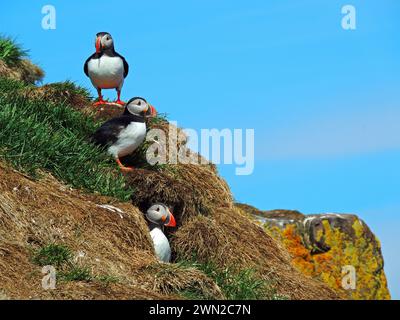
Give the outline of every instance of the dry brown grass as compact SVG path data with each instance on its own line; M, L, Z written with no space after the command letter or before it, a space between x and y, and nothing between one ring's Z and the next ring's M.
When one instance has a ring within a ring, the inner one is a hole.
M27 99L39 99L55 103L65 103L78 108L82 108L86 105L90 104L88 93L86 90L75 86L72 82L68 81L61 83L54 83L41 86L35 86L37 83L42 81L45 75L44 71L37 65L33 63L28 59L21 59L21 58L13 63L7 63L0 59L0 77L2 77L24 82L28 86L21 88L19 93Z
M225 181L218 174L214 165L168 165L147 169L138 169L126 175L126 182L135 189L132 199L134 206L128 203L119 203L112 199L103 197L84 195L67 188L48 175L45 180L36 182L0 164L0 278L5 296L10 298L125 299L133 298L162 299L177 298L177 291L196 288L206 297L224 298L219 288L212 280L196 269L158 263L155 258L147 226L142 213L153 202L163 202L171 207L177 219L178 230L172 230L170 236L174 259L191 260L194 255L199 262L211 262L220 268L254 269L258 276L272 283L279 293L293 299L339 299L338 295L323 284L302 275L291 266L287 252L274 240L234 205L231 193ZM31 251L50 243L60 243L70 247L75 254L84 253L79 262L90 268L93 275L115 276L119 282L105 285L97 282L74 282L60 283L57 290L49 292L42 290L40 268L30 261ZM79 103L74 107L85 113L95 114L96 118L105 120L121 113L123 108L114 106L103 106L98 109L88 105L80 107ZM165 121L149 122L151 128L167 129L168 125ZM124 212L113 212L97 205L111 204ZM47 89L35 94L46 94Z
M78 110L84 114L94 116L95 119L98 120L102 121L106 121L114 117L118 117L119 116L123 113L124 109L124 107L120 105L116 104L111 104L113 103L103 105L95 106L94 107L92 103L88 103L88 104L82 106L78 105L71 105L77 110Z
M30 84L33 84L37 82L42 80L45 74L43 70L38 66L34 64L28 59L23 59L15 66L8 66L4 61L0 60L0 77L6 77L17 80L20 80Z
M172 241L174 253L181 259L191 259L194 255L198 261L203 262L211 261L222 268L229 266L239 269L249 268L255 270L260 277L273 284L279 294L286 296L292 299L339 299L338 295L325 285L303 275L292 267L289 256L285 249L271 237L259 226L252 222L235 208L221 208L214 211L210 217L199 216L193 217L176 232Z
M136 170L131 174L127 175L127 182L136 189L132 197L133 204L143 209L147 207L154 202L162 202L168 205L175 214L178 220L178 224L184 223L188 218L199 215L209 215L216 207L232 207L232 196L228 185L218 174L215 165L208 163L204 164L169 164L157 166L151 170L141 169ZM155 121L150 119L148 122L149 129L161 129L165 134L167 143L164 148L166 155L166 160L176 156L170 154L186 143L187 139L182 130L161 119ZM170 150L169 145L170 140L176 144L178 148ZM176 136L171 139L169 135L176 132ZM197 157L201 160L199 155L191 153L192 156ZM144 158L143 151L140 157ZM132 165L136 165L135 160ZM180 139L176 140L179 135Z
M78 107L78 108L87 105L90 101L84 96L75 92L75 91L68 88L61 88L52 84L48 84L38 87L30 87L26 88L22 91L22 95L27 99L32 99L43 100L48 101L54 103L64 103Z
M174 264L154 264L144 268L150 278L149 281L153 281L153 290L157 292L161 292L169 294L173 294L177 290L183 291L189 288L201 292L205 298L219 299L223 299L225 298L219 287L215 284L216 283L198 270L194 268L190 268L182 269L181 266Z
M126 175L127 183L135 189L132 199L134 205L145 211L153 202L162 202L168 205L176 215L179 225L190 217L200 215L198 214L207 215L216 207L233 207L233 202L232 197L229 187L226 183L218 174L215 165L209 163L201 165L187 164L189 165L173 164L168 164L164 166L156 166L152 168L148 165L146 170L140 167L146 163L144 154L145 150L139 150L135 155L122 160L127 165L132 165L137 168L134 172ZM174 126L159 118L154 120L148 118L147 125L149 129L161 129L166 135L166 139L167 143L165 147L167 160L170 156L169 151L170 132L176 132L181 139L177 142L178 148L186 142L186 138L181 129ZM122 106L106 105L98 107L88 105L83 108L78 109L84 113L94 115L96 119L105 121L111 118L122 115L123 110ZM193 156L199 157L199 155L192 153Z
M177 290L189 289L194 285L204 291L204 295L221 296L218 287L202 273L196 270L177 268L173 270L174 277L164 276L171 267L158 263L155 257L147 226L142 213L129 203L118 203L109 198L84 195L65 187L50 176L38 182L33 181L19 173L0 165L0 254L0 282L3 295L13 299L37 298L44 299L162 299L177 298ZM51 243L58 243L68 246L72 251L79 264L88 267L94 276L111 276L119 279L117 283L104 284L98 281L82 282L59 282L55 291L46 291L41 288L41 268L32 262L32 251ZM111 205L122 211L111 211L98 205Z
M232 198L226 183L212 170L207 166L189 165L175 165L159 171L155 171L138 169L131 174L127 175L127 182L136 189L132 197L134 205L144 209L154 202L162 202L170 206L177 219L178 225L183 224L188 218L199 215L208 215L213 211L215 207L230 207Z
M127 183L135 189L132 199L134 205L144 210L153 202L163 202L171 207L177 220L178 231L173 230L171 243L175 259L191 260L195 256L198 261L203 263L212 262L221 267L233 267L239 269L250 268L256 270L260 277L274 284L279 293L294 299L339 299L338 295L322 283L313 280L304 276L293 268L286 250L248 217L244 212L235 206L230 190L226 183L218 174L215 167L211 164L203 165L184 165L179 164L165 166L154 170L138 169L126 175ZM164 121L148 122L150 128L158 128L164 130L168 137L168 124ZM105 115L102 110L98 110L97 113L100 118ZM110 116L110 111L106 110L106 116Z

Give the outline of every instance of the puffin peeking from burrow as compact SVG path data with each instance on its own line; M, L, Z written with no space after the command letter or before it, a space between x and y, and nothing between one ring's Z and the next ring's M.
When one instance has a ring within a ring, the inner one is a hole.
M176 223L175 219L169 208L164 204L160 203L156 203L151 206L147 211L145 215L148 221L150 232L151 237L153 241L155 252L159 260L165 262L170 262L171 258L171 249L167 238L164 233L164 227L175 227Z
M97 90L99 96L98 101L93 105L98 105L108 103L103 100L101 89L117 89L117 99L115 103L122 105L126 104L120 99L121 91L124 81L128 74L129 70L129 66L124 57L117 53L114 48L114 43L110 34L106 32L97 33L95 42L96 52L87 59L84 65L84 72L90 79L93 85Z
M106 122L96 131L92 137L92 141L96 144L107 148L108 153L114 157L122 171L132 171L134 168L126 167L121 163L120 158L131 154L139 147L146 137L146 127L145 118L148 116L155 116L157 113L154 107L148 103L144 98L136 97L129 100L126 105L123 114Z

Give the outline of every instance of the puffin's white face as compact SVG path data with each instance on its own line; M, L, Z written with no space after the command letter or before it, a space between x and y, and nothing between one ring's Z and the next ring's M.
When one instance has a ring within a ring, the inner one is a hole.
M136 98L133 100L128 102L127 106L126 104L126 110L127 108L128 112L134 115L140 115L141 113L145 113L148 111L149 107L148 103L143 99L141 98Z
M150 221L154 223L159 225L163 225L171 227L175 227L176 226L176 222L174 217L168 208L168 207L162 204L154 204L147 210L146 214L146 218Z
M133 98L126 103L124 114L129 114L138 115L149 116L153 117L157 115L157 112L153 106L148 103L145 99L138 97L137 98Z
M106 33L101 33L99 34L98 34L95 41L96 51L98 53L108 49L112 49L114 46L113 40L110 34Z

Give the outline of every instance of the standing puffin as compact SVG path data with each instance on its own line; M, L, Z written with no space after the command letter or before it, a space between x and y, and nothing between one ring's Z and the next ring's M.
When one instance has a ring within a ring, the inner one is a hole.
M171 249L168 240L163 231L165 226L170 227L175 227L176 223L175 219L168 207L164 204L160 203L156 203L151 206L147 211L145 216L147 217L151 237L153 241L155 252L160 261L166 262L170 262L171 256Z
M132 171L133 168L126 167L121 163L120 158L129 155L138 148L138 147L144 140L146 136L146 129L145 116L156 116L156 109L147 102L144 98L136 97L129 100L126 105L123 114L106 122L96 131L92 137L92 141L96 144L108 148L107 150L116 160L122 171Z
M99 100L93 105L98 105L107 103L103 99L101 91L103 89L117 89L117 100L114 102L124 106L124 102L120 100L121 91L124 81L128 74L129 70L129 66L124 57L117 53L114 49L114 43L110 34L106 32L97 33L95 42L96 52L87 59L84 65L84 72L90 79L93 85L97 89Z

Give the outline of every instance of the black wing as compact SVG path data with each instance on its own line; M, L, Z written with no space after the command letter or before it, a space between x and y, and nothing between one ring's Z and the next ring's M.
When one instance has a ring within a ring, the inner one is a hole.
M126 78L129 72L129 65L125 59L126 58L121 58L123 59L124 69L124 78Z
M88 70L88 64L89 60L91 60L95 55L96 54L93 54L85 61L84 66L84 73L85 73L87 77L89 77Z
M127 62L124 57L119 54L116 52L114 52L116 56L120 57L122 59L124 67L124 78L126 78L129 72L129 66Z
M120 117L114 118L106 122L95 132L91 138L91 141L96 144L104 147L109 146L116 142L118 140L118 136L122 129L129 125L133 120L128 116L122 116Z

